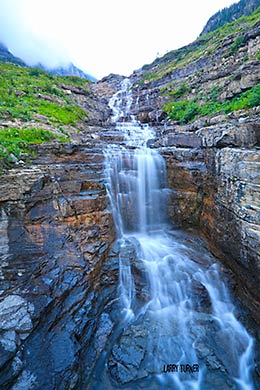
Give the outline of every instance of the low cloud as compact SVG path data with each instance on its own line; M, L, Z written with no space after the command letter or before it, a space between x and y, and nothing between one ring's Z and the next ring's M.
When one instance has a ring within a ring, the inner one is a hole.
M38 3L39 11L38 17L34 12L30 13L33 5L31 1L27 0L1 0L0 5L0 42L6 45L9 50L15 55L23 59L27 64L32 66L41 63L50 68L66 64L70 62L70 58L62 44L52 32L52 26L49 25L48 18L40 19L41 9L45 2L35 0L34 5ZM45 25L46 31L42 30L42 25L39 24L39 29L37 29L37 23L41 20ZM30 18L35 18L35 20L31 20ZM49 30L51 34L47 34ZM51 8L49 10L51 13Z
M47 67L51 68L72 62L87 73L100 78L112 72L127 75L145 64L153 61L158 54L162 55L171 50L176 49L191 42L199 35L210 16L218 10L236 1L234 0L199 0L195 1L187 0L177 1L169 0L96 0L0 0L0 42L4 43L13 54L21 58L29 65L34 65L41 63Z

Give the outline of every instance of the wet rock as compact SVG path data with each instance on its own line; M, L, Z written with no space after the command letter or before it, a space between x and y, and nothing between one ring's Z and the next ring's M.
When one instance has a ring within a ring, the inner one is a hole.
M244 124L238 123L235 125L229 124L227 120L225 120L223 125L213 126L209 127L205 127L195 132L202 139L202 143L203 147L215 147L219 148L228 147L250 147L254 146L257 142L257 130L255 126L251 123Z
M207 345L204 344L204 343L197 341L195 344L195 348L198 354L198 357L201 359L203 359L207 357L208 356L210 356L211 352Z
M175 133L171 133L164 137L158 139L159 146L164 146L169 147L169 146L185 148L198 148L202 145L200 137L199 138L196 134L190 133L179 133L173 134Z
M207 361L207 365L211 368L209 369L217 370L215 369L219 369L223 366L221 364L214 355L209 355L211 356L208 356L206 360Z
M115 345L112 350L112 354L115 360L122 362L127 366L132 365L130 366L139 367L140 364L144 357L144 352L140 347L136 346L132 346L126 343L125 342L125 346L122 342L120 346Z
M203 382L203 388L206 390L211 390L214 383L214 389L233 390L237 390L237 386L236 384L231 382L228 377L227 374L219 370L215 370L214 372L210 371L206 372L206 377Z
M33 305L27 303L25 299L17 295L9 295L0 302L0 330L11 331L15 331L19 333L28 333L32 329L32 325L31 314L33 311ZM5 332L6 337L10 336L10 332Z
M95 334L95 341L94 346L97 353L100 353L104 348L107 341L108 337L111 333L113 326L113 324L108 313L102 313L100 317L99 324L99 326Z
M6 351L15 352L16 350L17 345L18 341L17 339L17 335L15 331L5 331L7 332L3 332L0 339L0 342L5 350Z
M260 376L260 364L257 364L256 368L255 366L255 371L259 378Z
M141 326L132 326L125 330L119 340L112 349L109 359L108 358L109 371L112 377L116 382L120 384L124 384L137 379L138 378L142 378L148 375L147 371L140 369L142 363L145 357L145 346L148 333L147 329Z
M104 299L108 301L116 290L118 268L110 271L108 263L106 277L102 276L104 263L114 237L114 230L111 212L107 209L108 201L104 188L103 154L101 149L88 151L94 146L58 145L36 146L38 155L30 169L24 167L9 171L0 180L1 184L0 197L1 201L0 226L1 237L0 244L1 249L0 286L2 297L0 301L0 336L1 362L0 387L7 388L29 389L36 379L36 388L50 389L76 388L82 380L79 367L87 356L91 356L90 345L96 330L95 348L98 352L90 363L92 368L104 347L113 325L109 317L101 316L100 328L96 328L95 318L99 316L104 305L103 296L99 298L97 291L103 284Z
M64 330L56 334L55 334L51 341L50 346L50 355L53 361L53 366L55 371L60 372L64 371L68 367L69 367L74 363L75 355L77 348L75 341L73 342L71 338L69 333Z
M5 364L11 360L15 355L16 349L16 345L12 346L12 348L9 347L11 347L7 340L3 339L0 344L0 353L1 351L0 358L0 366L1 368L5 366ZM14 346L14 350L10 351L11 348L12 350ZM1 380L0 383L1 385Z
M16 383L12 388L12 390L28 390L35 389L37 383L37 379L30 371L26 370L24 370Z
M246 302L251 309L257 321L260 321L259 317L256 310L258 298L259 268L260 260L259 255L260 251L259 244L259 213L257 200L259 197L258 178L259 153L255 150L224 148L214 154L212 153L214 164L207 163L209 171L209 181L208 194L204 199L200 221L200 225L203 232L209 240L216 253L221 253L235 274L238 280L238 291L245 296L251 295L251 299L246 298ZM243 282L240 281L243 274ZM211 155L207 152L207 156Z
M203 197L201 191L205 182L206 172L206 166L203 155L200 150L191 149L173 148L171 149L162 150L162 154L166 159L167 163L168 181L168 185L171 190L168 196L168 215L175 224L198 226Z

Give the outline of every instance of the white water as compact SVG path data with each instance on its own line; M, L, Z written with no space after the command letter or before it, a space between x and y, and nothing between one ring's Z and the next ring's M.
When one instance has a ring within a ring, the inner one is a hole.
M149 299L144 303L137 305L136 286L130 263L125 257L120 258L120 270L119 291L124 319L132 323L147 319L151 325L152 336L147 346L147 350L150 357L146 363L157 377L159 387L171 384L173 389L201 389L208 369L205 361L210 362L213 358L222 365L233 382L240 389L249 390L254 388L251 376L253 361L253 340L241 323L236 318L234 308L227 289L221 278L218 266L209 255L200 253L192 248L187 246L178 238L178 234L166 234L166 172L164 159L157 152L146 147L147 141L154 136L153 131L147 126L141 126L129 113L132 102L130 80L126 79L122 82L122 89L113 96L110 102L116 131L125 136L125 146L109 145L106 151L106 163L108 178L107 185L118 235L122 247L127 245L130 236L139 242L136 246L137 256L142 262L146 271L149 290ZM200 371L191 375L179 372L162 374L162 366L169 364L188 364L192 365L200 363ZM197 297L202 291L208 299L208 305L203 306ZM212 389L221 389L212 384ZM216 353L212 351L216 345Z

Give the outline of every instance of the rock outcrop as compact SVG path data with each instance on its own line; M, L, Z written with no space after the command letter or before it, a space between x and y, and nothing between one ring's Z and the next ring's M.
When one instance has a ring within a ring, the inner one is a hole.
M1 295L0 304L0 348L1 352L0 365L0 387L5 389L42 388L77 388L78 376L78 366L88 359L80 357L87 347L98 327L104 341L105 331L109 333L111 329L109 315L102 314L106 301L116 293L116 283L110 285L113 278L112 261L107 263L111 244L114 239L112 216L108 208L108 199L104 183L103 155L100 145L90 144L81 146L71 145L52 145L38 146L38 156L29 168L18 168L10 170L1 177L0 206L1 255L0 284ZM100 301L100 288L105 293ZM97 324L98 312L102 316ZM64 374L64 380L60 381Z
M208 121L208 125L203 127L198 123L193 123L194 132L190 132L190 127L180 126L164 129L152 146L159 148L162 154L166 159L168 168L168 184L171 191L169 198L169 215L173 223L179 226L197 226L201 232L207 239L214 253L223 259L227 266L232 269L238 279L238 289L256 321L260 323L259 310L260 256L260 203L259 180L260 154L258 149L260 133L260 125L258 117L259 107L249 113L243 112L222 116L215 117Z
M154 125L165 123L166 115L163 109L164 104L179 98L188 99L196 99L202 104L214 94L214 101L222 102L237 96L260 82L260 62L258 56L260 48L260 35L259 18L255 17L256 23L250 28L241 22L233 32L219 31L219 35L202 37L189 45L178 50L169 53L138 71L134 72L131 78L133 85L133 94L132 113L136 115L141 122L148 122Z

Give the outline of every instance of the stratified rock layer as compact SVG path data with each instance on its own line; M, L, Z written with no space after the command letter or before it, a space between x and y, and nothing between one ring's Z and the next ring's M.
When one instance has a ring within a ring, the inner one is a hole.
M207 239L213 251L224 260L237 276L239 290L257 322L260 322L259 312L260 252L260 158L259 147L260 125L257 113L259 109L253 109L250 116L245 112L212 118L211 125L201 126L194 124L194 132L190 132L189 126L174 126L165 129L152 146L160 148L162 155L166 158L168 169L168 184L171 189L169 200L169 215L173 223L182 226L197 226Z
M101 314L108 298L112 297L116 290L116 280L112 286L107 285L106 272L110 274L109 283L113 278L113 270L104 271L111 243L114 239L112 216L107 207L108 203L104 182L103 154L101 148L92 144L83 146L62 145L38 147L38 156L29 168L19 168L11 170L1 177L0 205L1 255L0 284L1 295L0 306L0 387L7 389L12 388L17 390L25 388L50 389L77 388L79 365L84 363L87 356L91 356L85 351L94 332L103 336L99 343L105 343L104 328L109 335L112 323L107 313L104 326L99 322L104 320L105 313ZM105 292L100 301L100 288ZM91 365L97 359L92 356ZM94 351L97 357L100 352Z

